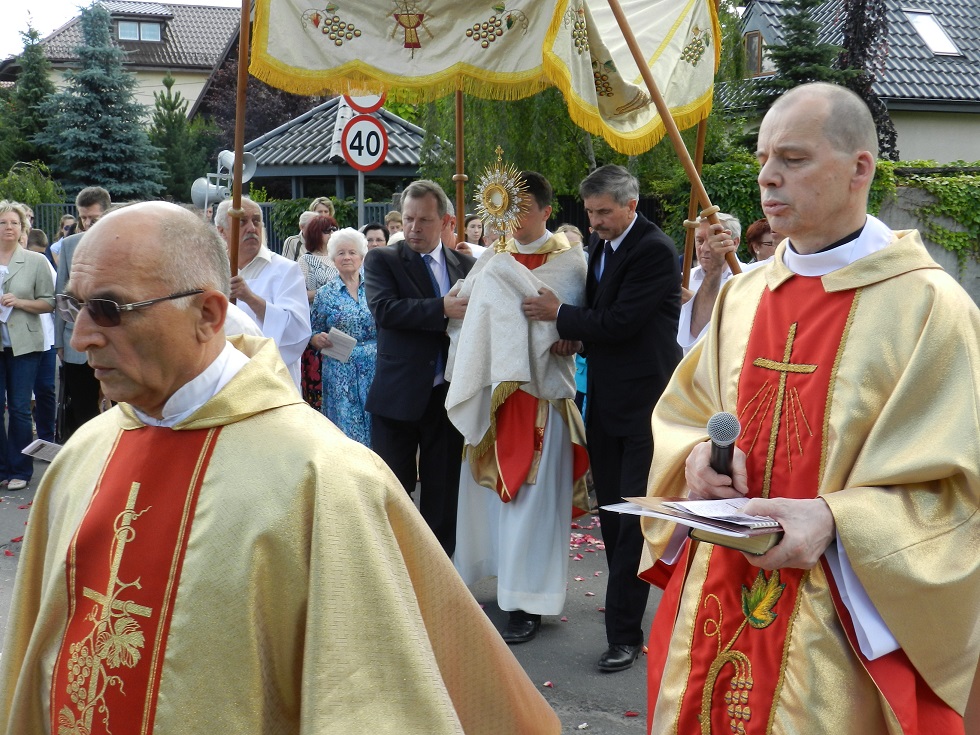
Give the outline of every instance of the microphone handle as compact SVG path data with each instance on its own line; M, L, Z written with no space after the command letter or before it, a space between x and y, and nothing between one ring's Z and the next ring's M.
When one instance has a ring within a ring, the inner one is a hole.
M712 441L709 462L710 467L716 472L730 477L732 473L732 464L734 453L734 442L727 446L722 446Z

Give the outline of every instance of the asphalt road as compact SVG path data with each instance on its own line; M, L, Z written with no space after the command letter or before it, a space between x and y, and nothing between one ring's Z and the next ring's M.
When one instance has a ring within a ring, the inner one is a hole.
M624 672L603 675L596 668L596 661L605 648L603 611L607 567L598 522L585 518L570 527L568 595L563 616L545 616L539 636L527 643L512 646L512 650L532 680L560 717L564 733L592 733L596 735L641 735L645 734L646 708L645 657L641 655L634 667ZM35 476L28 490L17 492L0 489L0 630L5 630L21 545L35 488L47 465L35 460ZM507 623L507 613L497 608L495 579L487 579L472 588L474 595L499 630ZM655 588L652 592L644 626L648 631L660 594Z

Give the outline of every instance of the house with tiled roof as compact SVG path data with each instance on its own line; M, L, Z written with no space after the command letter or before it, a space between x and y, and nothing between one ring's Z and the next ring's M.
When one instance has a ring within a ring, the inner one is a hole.
M154 92L164 92L163 78L169 73L176 79L173 90L189 101L189 113L193 114L195 107L213 72L221 63L238 36L241 12L235 8L117 0L100 0L100 4L108 11L112 20L112 42L126 53L125 68L137 76L136 101L151 108L154 103ZM80 17L75 17L42 40L41 45L53 68L53 81L58 88L64 85L65 71L79 67L79 60L75 50L84 41ZM16 57L0 62L0 82L14 80L20 72Z
M980 4L975 0L886 0L887 36L873 88L886 106L898 134L898 148L903 160L930 159L943 163L959 160L980 161ZM724 108L734 110L744 107L753 79L771 74L775 70L766 53L768 46L783 44L782 23L788 11L779 0L748 0L743 17L743 34L749 79L744 85L728 85L719 100ZM820 41L841 45L845 0L827 0L812 16L821 26Z

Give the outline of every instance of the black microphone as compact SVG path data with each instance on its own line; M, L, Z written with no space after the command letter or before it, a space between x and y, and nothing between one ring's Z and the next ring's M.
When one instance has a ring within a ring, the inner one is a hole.
M740 424L736 416L727 412L720 412L713 415L707 423L707 430L711 444L709 465L716 472L730 477L732 473L732 464L734 453L734 446L741 430Z

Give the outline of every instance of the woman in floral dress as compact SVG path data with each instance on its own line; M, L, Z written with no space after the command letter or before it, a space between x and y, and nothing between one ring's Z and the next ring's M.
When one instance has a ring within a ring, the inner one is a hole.
M322 363L322 377L323 391L322 412L352 439L370 447L371 427L370 415L364 408L367 394L374 377L377 350L375 322L368 306L360 268L367 250L367 239L355 229L345 228L333 234L328 244L328 252L339 275L318 289L314 300L311 317L313 334L310 345L319 350L334 346L327 333L334 328L356 339L357 343L346 363L324 355Z

